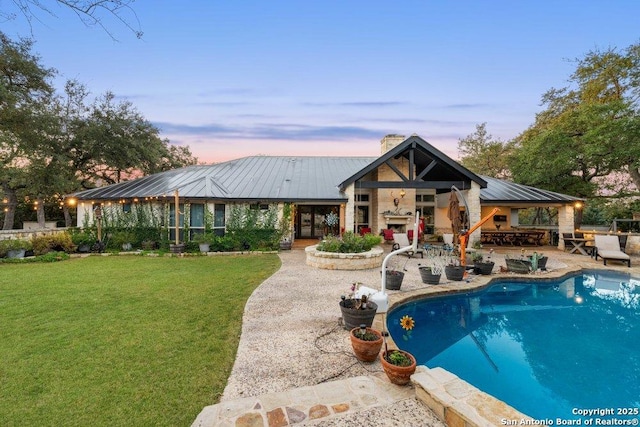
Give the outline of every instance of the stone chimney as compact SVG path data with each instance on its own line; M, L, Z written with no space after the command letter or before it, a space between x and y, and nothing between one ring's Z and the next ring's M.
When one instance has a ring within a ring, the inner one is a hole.
M392 149L401 143L406 139L404 135L392 134L387 134L381 141L381 154L385 153Z

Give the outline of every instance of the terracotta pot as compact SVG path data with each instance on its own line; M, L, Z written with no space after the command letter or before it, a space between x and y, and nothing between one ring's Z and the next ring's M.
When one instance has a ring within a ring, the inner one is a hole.
M377 306L374 302L368 301L366 309L356 309L351 307L352 300L347 299L339 303L342 315L344 327L348 330L358 327L363 324L367 327L371 327L377 311Z
M398 351L403 353L412 360L412 364L406 367L394 365L386 360L386 352L382 352L380 356L381 363L384 371L387 376L392 383L398 385L405 385L409 383L411 375L416 371L416 361L414 356L407 352L400 350L390 350L393 351Z
M366 331L374 334L379 338L374 341L368 341L360 339L353 334L362 328L359 327L351 329L350 334L351 342L354 353L357 359L364 362L374 362L378 356L383 343L383 339L381 333L374 329L366 328Z

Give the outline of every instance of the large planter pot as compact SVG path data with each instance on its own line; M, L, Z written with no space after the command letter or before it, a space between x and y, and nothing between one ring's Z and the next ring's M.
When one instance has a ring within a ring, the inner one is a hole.
M491 275L492 273L493 268L495 264L494 262L478 262L474 263L474 271L476 274L487 275Z
M411 366L398 366L387 361L386 356L387 352L383 352L380 356L381 364L386 375L393 384L400 385L405 385L410 382L410 378L416 370L416 361L413 355L407 352L400 350L392 350L389 352L396 351L403 353L412 360Z
M201 243L200 242L199 247L200 252L205 253L209 252L210 250L210 244L208 243Z
M355 334L362 329L359 327L351 329L350 334L351 342L354 353L357 359L364 362L373 362L377 359L383 343L383 339L381 333L378 331L370 328L366 328L366 332L376 335L377 339L373 341L365 340L358 338Z
M11 250L7 251L7 258L17 259L24 258L25 256L26 250L24 249L13 249L15 250Z
M440 274L434 274L432 273L432 269L429 267L419 267L419 270L421 278L423 283L428 284L438 284L441 276Z
M547 256L543 256L538 259L538 269L544 271L546 270L546 266L548 259L548 257ZM527 257L529 258L529 260L530 262L532 258L531 257Z
M521 259L506 259L505 261L507 266L507 270L511 272L522 274L528 274L531 270L532 266L530 261Z
M88 253L91 251L91 247L89 244L85 243L78 245L77 251L80 253Z
M377 311L377 304L371 301L367 302L367 308L363 309L356 309L353 305L355 300L346 299L339 302L341 310L343 322L345 329L350 330L363 324L367 327L371 327Z
M448 280L455 281L462 281L464 276L465 271L465 267L463 266L457 266L447 265L445 268L445 274Z
M400 290L404 276L404 273L399 271L392 271L386 270L386 290Z

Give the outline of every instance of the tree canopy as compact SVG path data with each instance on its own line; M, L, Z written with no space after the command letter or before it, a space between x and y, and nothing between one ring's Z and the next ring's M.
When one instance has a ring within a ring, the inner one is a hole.
M104 184L114 183L130 178L197 163L188 147L179 147L160 137L158 129L153 125L128 101L118 101L113 93L108 92L91 100L89 91L82 83L72 80L67 82L63 93L56 93L50 82L56 71L44 67L37 56L31 53L32 43L28 40L12 41L0 32L0 160L2 167L0 174L0 186L7 202L4 229L13 228L14 212L20 199L35 202L39 221L44 225L44 203L57 202L63 195Z
M508 163L508 157L512 150L512 143L508 142L503 142L498 139L493 140L493 136L488 133L485 123L476 125L476 131L466 137L459 140L458 145L458 149L461 155L460 162L463 166L476 173L490 176L496 178L509 178L511 174Z
M577 68L568 80L572 85L559 89L553 88L546 92L542 98L545 109L536 115L536 122L515 139L516 148L511 159L510 165L515 181L583 197L618 194L625 196L638 193L640 186L640 121L638 103L640 92L640 44L635 44L622 51L612 49L591 51L584 58L576 60Z

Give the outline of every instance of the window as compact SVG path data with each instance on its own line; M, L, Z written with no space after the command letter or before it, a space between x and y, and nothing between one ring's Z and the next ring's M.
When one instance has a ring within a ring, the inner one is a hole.
M432 192L421 191L419 190L416 194L416 208L419 212L424 221L424 231L425 235L434 234L435 228L435 194Z
M176 223L176 219L175 204L169 204L169 240L175 241L176 237L175 232ZM179 213L178 218L179 234L178 241L184 241L184 204L179 204Z
M225 234L225 204L215 204L214 209L214 216L213 231L215 235L222 236Z
M363 228L370 228L370 193L359 192L354 195L355 204L354 221L355 222L353 232L360 233Z
M192 239L198 234L204 233L205 224L204 220L205 204L191 204L189 212L190 214L190 220L189 224L190 232L190 239Z

